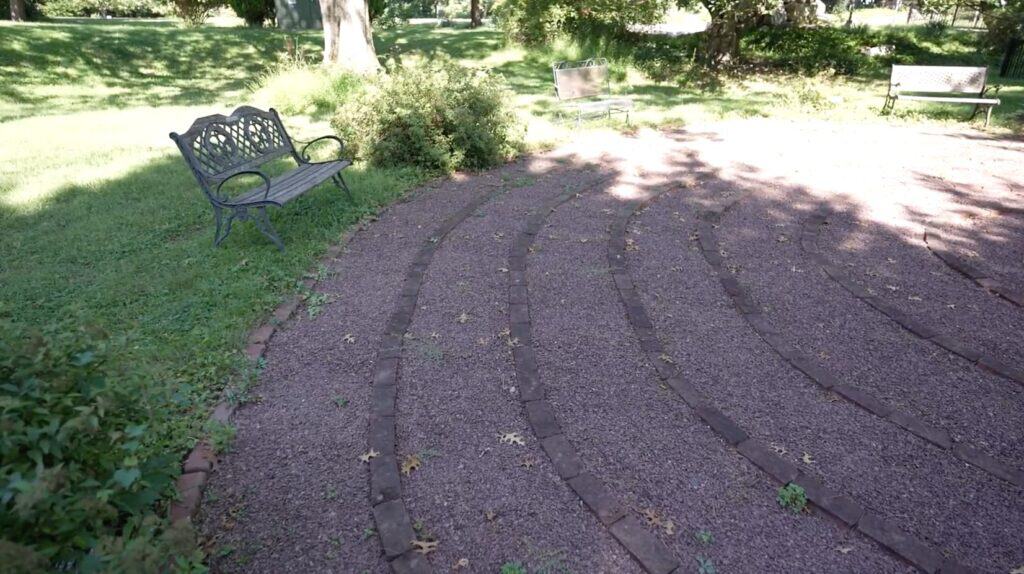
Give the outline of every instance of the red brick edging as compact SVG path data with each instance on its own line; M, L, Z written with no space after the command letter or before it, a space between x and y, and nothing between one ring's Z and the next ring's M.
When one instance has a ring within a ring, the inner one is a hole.
M630 202L621 212L619 220L611 226L608 247L608 257L614 283L619 292L628 320L640 340L641 347L663 381L715 432L752 464L782 484L792 483L803 487L809 501L843 523L878 543L917 568L929 573L950 573L966 571L962 565L944 557L942 553L894 525L845 494L832 490L779 456L761 442L753 438L739 425L713 405L693 384L686 380L663 346L640 298L626 264L626 227L636 211L652 199ZM698 238L700 251L747 322L763 321L759 308L736 280L729 275L713 232L714 226L733 203L723 209L712 210L699 214Z
M173 525L193 519L200 508L204 490L217 461L217 456L204 438L198 442L185 458L182 467L182 472L175 484L177 495L170 505L169 516ZM281 325L291 318L301 305L301 299L297 296L291 296L276 308L266 322L249 333L244 351L246 357L251 361L256 362L262 357L270 340ZM223 399L214 408L208 420L222 424L228 424L238 405ZM329 260L338 257L341 253L347 240L354 231L350 231L342 236L341 240L328 248L324 259ZM313 279L304 279L301 285L306 289L312 289L317 282Z
M509 323L510 337L519 342L512 350L516 376L516 388L530 426L557 473L568 485L621 545L632 555L647 572L654 574L666 574L683 571L679 561L662 541L647 530L632 516L627 513L618 496L607 488L597 477L584 469L581 457L562 431L553 407L546 397L533 344L526 265L531 246L549 216L557 207L581 193L573 188L562 193L531 214L524 228L514 240L508 258L509 280ZM597 188L607 181L607 176L588 186L587 190Z
M1013 304L1019 307L1024 307L1024 291L1018 291L998 280L989 276L986 272L956 255L939 233L933 228L929 228L924 234L924 242L931 252L953 270L965 276L979 286L992 292Z

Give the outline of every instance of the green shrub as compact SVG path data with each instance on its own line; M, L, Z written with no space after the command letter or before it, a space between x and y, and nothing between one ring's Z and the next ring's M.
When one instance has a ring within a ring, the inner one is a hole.
M872 65L871 58L861 53L861 48L875 44L880 40L865 28L842 29L828 26L816 27L762 27L751 32L744 40L744 47L753 57L773 66L789 71L813 74L832 71L839 74L854 74Z
M464 68L442 58L431 61L416 61L400 66L390 63L386 72L369 81L342 106L332 122L353 155L364 158L376 166L416 166L427 170L448 172L464 168L475 169L490 167L504 162L518 151L522 143L523 129L511 105L511 94L504 80L485 71Z
M46 0L39 4L42 14L48 17L88 17L99 15L117 17L155 17L170 14L172 9L167 0Z
M267 21L272 20L275 16L276 9L274 0L228 0L229 5L237 15L245 21L248 26L253 27L261 27Z
M800 513L806 509L808 503L805 490L798 485L792 483L789 483L779 488L777 495L777 502L780 507L796 514Z
M275 65L262 75L250 86L256 100L287 115L303 115L320 116L333 114L339 106L360 83L359 77L339 70L306 63L296 60L291 60Z
M44 333L29 333L5 324L0 326L0 537L0 563L5 555L28 570L32 563L45 561L73 571L93 571L110 567L112 563L147 563L162 559L159 540L163 523L154 512L154 504L169 491L175 470L174 457L154 456L148 443L150 411L140 385L117 372L105 360L107 340L83 330L51 329Z
M195 27L203 24L216 9L224 5L224 0L172 0L173 10L174 14L181 19L186 26Z

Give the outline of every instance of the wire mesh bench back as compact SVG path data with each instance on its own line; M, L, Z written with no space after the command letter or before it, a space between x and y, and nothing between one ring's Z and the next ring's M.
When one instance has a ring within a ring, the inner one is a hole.
M176 143L204 190L223 181L240 172L253 169L272 160L295 153L294 147L275 110L264 111L248 106L237 108L229 117L219 114L198 118L184 134L171 133L171 137Z
M610 91L609 77L607 61L604 57L576 62L557 62L552 65L556 94L559 100L564 101L591 97L608 95Z
M900 92L981 94L985 90L987 73L987 67L945 66L927 66L893 65L890 82L891 86L897 87Z

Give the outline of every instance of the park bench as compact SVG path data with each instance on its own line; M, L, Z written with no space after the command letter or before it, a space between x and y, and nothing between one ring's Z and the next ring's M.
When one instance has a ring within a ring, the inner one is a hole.
M998 93L999 87L986 87L987 67L893 65L888 93L882 112L891 112L897 100L922 101L969 104L975 107L970 119L974 118L982 107L986 108L985 127L989 124L992 108L1000 104L1000 99L987 97L989 90ZM938 95L936 94L959 94L957 95Z
M632 100L625 98L612 98L610 92L609 74L607 60L603 58L574 62L557 62L552 65L555 91L563 112L568 111L574 115L578 127L585 115L606 115L610 117L612 113L625 113L627 123L629 119L629 113L633 108Z
M253 220L259 231L283 251L284 245L272 226L266 211L267 207L280 207L329 180L346 193L350 201L352 196L340 172L352 163L340 157L345 145L338 137L328 135L307 142L298 152L274 108L266 111L243 105L227 116L217 114L197 119L184 134L170 133L213 208L216 227L213 245L218 246L229 235L233 220ZM311 145L330 139L339 145L339 159L319 162L311 161L308 152ZM262 184L231 197L223 190L226 183L239 176L255 176L262 179ZM270 177L261 169L268 163L292 157L297 166L275 177Z

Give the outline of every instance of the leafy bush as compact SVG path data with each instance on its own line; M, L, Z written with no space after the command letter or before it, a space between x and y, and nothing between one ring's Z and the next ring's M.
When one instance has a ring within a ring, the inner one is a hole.
M465 68L444 59L416 61L400 66L390 63L387 72L371 80L342 106L332 122L351 152L377 166L415 166L432 171L448 172L465 168L474 169L494 166L513 156L521 146L523 129L510 103L510 92L504 80L485 71Z
M161 16L171 13L172 9L167 0L45 0L39 4L42 13L48 17L88 17L99 15L117 17L154 17Z
M750 33L745 39L745 48L772 65L786 70L811 74L830 71L840 74L854 74L871 65L871 58L861 53L861 47L873 45L877 41L866 28L841 29L829 26L819 27L762 27Z
M1004 51L1012 38L1024 38L1024 3L1020 0L1011 0L1001 7L988 10L983 13L983 20L987 30L985 41L987 47L993 51L998 52Z
M31 571L32 565L45 562L70 571L91 571L144 564L157 565L166 558L161 519L154 512L154 504L168 491L173 479L175 458L153 455L148 444L150 413L137 383L115 371L105 360L107 341L83 330L50 329L47 333L28 333L5 324L0 327L0 531L0 563L15 564L15 568Z
M261 27L267 21L272 20L275 16L276 9L274 0L228 0L229 5L237 15L245 21L248 26L255 27Z
M777 495L777 502L779 506L796 514L800 513L806 509L808 503L805 490L800 486L792 483L789 483L779 488Z
M359 77L339 70L292 60L279 63L258 78L250 87L257 101L288 115L303 115L320 116L333 114L340 103L345 101L349 95L360 83Z
M194 27L203 24L216 9L224 5L224 0L172 0L175 15L179 17L186 26Z

